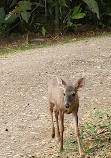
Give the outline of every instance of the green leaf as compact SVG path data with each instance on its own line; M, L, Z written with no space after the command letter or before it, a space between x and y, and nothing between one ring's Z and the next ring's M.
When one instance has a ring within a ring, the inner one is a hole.
M84 17L85 15L85 13L79 13L77 14L72 16L71 18L74 19L80 19Z
M5 36L5 28L6 30L5 26L1 26L0 24L0 36L3 37Z
M66 0L62 0L62 2L61 0L62 6L67 7L68 7L66 3Z
M1 7L0 10L0 22L4 22L5 16L5 12L3 7Z
M11 16L6 20L5 21L6 24L14 22L19 16L20 15L15 15Z
M29 1L19 1L18 3L21 10L22 11L31 10L31 2Z
M41 29L41 32L44 37L46 33L46 30L43 26Z
M74 24L69 20L67 23L67 26L70 27Z
M81 5L79 5L75 7L71 16L71 19L80 19L84 17L85 15L85 13L80 13L82 9L80 6Z
M24 20L28 23L28 21L30 17L31 13L26 11L22 12L21 11L21 15Z
M81 10L80 9L80 5L78 5L78 6L74 8L72 15L73 16L80 12Z
M97 14L97 18L100 19L99 12L99 8L97 2L94 0L83 0L83 2L85 2L88 6L89 8L92 12Z

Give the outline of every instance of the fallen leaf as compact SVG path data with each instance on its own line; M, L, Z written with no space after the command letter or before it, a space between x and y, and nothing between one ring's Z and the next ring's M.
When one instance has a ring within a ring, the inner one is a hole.
M88 148L91 149L93 145L92 142L88 142L87 145Z
M108 131L106 130L108 129L102 128L100 128L97 132L97 134L102 134Z

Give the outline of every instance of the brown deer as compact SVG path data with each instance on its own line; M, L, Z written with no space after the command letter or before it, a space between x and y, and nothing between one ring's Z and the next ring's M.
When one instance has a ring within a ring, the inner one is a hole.
M52 78L51 78L48 85L48 94L50 110L52 125L52 138L56 137L55 136L55 129L53 119L53 109L54 107L55 116L57 127L57 136L60 142L60 150L63 150L63 141L64 123L64 115L65 113L68 114L72 113L74 117L75 127L75 132L77 139L79 150L79 152L81 156L83 155L83 151L80 140L80 136L78 126L78 117L79 99L78 94L77 92L79 88L83 87L85 83L85 79L83 78L79 79L76 85L75 86L66 79L62 78L64 77L59 77L57 76ZM60 133L58 120L58 116L60 113L61 129L61 133Z

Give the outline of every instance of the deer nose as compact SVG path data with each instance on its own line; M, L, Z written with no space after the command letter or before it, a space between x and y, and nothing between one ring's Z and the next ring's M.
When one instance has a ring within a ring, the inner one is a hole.
M69 103L65 104L65 108L69 109L67 108L69 108L69 104L67 104Z

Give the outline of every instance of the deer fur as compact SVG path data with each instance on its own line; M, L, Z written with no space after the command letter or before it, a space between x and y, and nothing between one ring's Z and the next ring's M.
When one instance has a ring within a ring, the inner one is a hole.
M53 110L55 114L56 123L57 127L57 136L60 142L60 150L63 150L63 141L64 123L64 115L65 113L68 114L72 113L74 117L75 127L75 132L77 139L79 150L80 155L83 155L83 151L80 140L80 136L78 126L78 115L79 101L78 92L77 94L78 89L84 86L85 82L84 83L85 79L83 78L79 79L76 85L75 86L70 82L66 79L62 77L55 76L50 79L48 86L48 95L50 111L51 116L52 130L52 138L56 137L55 136L55 130L53 116ZM61 125L60 130L59 127L58 116L60 113L60 117Z

